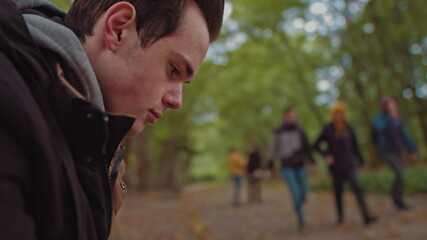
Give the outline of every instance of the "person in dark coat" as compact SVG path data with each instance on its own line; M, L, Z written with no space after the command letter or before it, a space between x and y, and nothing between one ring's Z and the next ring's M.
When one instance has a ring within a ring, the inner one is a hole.
M410 154L410 158L413 162L417 157L417 149L415 144L411 138L407 129L399 116L396 102L392 98L384 97L380 103L381 111L375 117L372 124L373 125L374 141L378 149L381 156L390 167L392 170L395 177L391 190L391 196L394 204L398 209L403 210L408 209L408 205L405 203L403 198L404 192L403 166L404 165L403 154L404 148L406 148Z
M363 218L365 224L369 224L376 220L377 218L370 215L367 204L365 200L363 190L357 175L357 167L364 165L364 160L358 146L356 136L353 127L345 120L345 113L346 107L344 103L340 102L336 102L331 109L331 114L332 122L326 125L320 135L317 139L314 146L320 154L322 154L326 159L332 177L335 196L335 200L338 217L338 224L342 223L344 219L342 196L344 183L348 182L357 199ZM325 148L321 147L323 143L327 144Z
M248 187L248 204L257 203L262 203L261 192L261 184L262 172L261 155L257 146L255 143L249 144L248 159L247 171Z
M284 111L284 122L273 134L272 139L270 144L269 155L270 156L268 165L270 170L274 168L274 160L279 159L281 162L281 172L284 179L287 183L289 187L297 217L299 230L304 230L305 221L302 207L305 202L308 190L306 173L304 165L307 162L315 163L311 153L311 150L305 132L297 125L298 117L296 109L291 106Z
M101 0L76 0L67 14L48 1L40 0L0 0L0 154L0 239L20 239L105 240L109 238L115 215L120 207L127 186L121 179L124 169L122 162L125 149L119 145L125 134L137 134L148 124L155 123L167 108L177 109L181 106L182 84L190 81L205 56L208 46L218 35L222 22L223 0L167 0L163 1L137 0L125 2Z

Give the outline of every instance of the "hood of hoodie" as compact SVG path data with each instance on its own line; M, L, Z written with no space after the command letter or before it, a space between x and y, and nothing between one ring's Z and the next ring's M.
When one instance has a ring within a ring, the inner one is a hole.
M60 12L63 14L65 14L65 12L52 3L48 1L44 0L12 0L12 2L14 2L18 9L33 8L38 7L42 7L42 6L55 11Z
M94 103L102 109L104 109L104 104L99 84L86 54L80 41L72 30L61 24L41 16L33 14L23 14L23 17L26 23L30 33L35 42L38 46L52 51L59 55L67 64L72 69L81 85L83 86L83 91L82 93L88 101ZM52 11L56 12L61 16L65 15L65 12L50 2L45 0L12 0L19 9L42 7Z

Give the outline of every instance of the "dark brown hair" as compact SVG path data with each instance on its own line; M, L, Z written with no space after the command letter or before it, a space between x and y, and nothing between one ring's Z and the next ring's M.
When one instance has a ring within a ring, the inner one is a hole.
M136 30L141 35L141 42L143 47L153 43L159 39L173 33L177 27L186 1L194 1L200 9L206 21L210 37L210 42L213 42L219 35L222 24L224 5L224 0L124 0L130 3L135 7L137 18ZM75 0L65 18L64 24L74 31L81 41L84 41L86 36L93 34L93 28L96 21L106 10L121 0ZM141 32L143 29L143 35Z

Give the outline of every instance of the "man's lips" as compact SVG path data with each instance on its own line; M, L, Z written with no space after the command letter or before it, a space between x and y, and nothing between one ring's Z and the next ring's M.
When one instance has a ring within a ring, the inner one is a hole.
M153 124L157 121L158 118L161 118L162 114L157 112L153 110L149 110L148 119L149 122Z

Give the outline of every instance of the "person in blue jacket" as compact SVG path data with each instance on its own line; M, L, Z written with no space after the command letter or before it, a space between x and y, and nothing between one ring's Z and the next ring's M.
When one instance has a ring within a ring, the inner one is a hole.
M408 205L404 201L403 197L404 191L403 166L403 153L404 147L409 151L411 161L417 159L417 149L408 132L403 122L399 117L397 104L392 98L384 97L380 103L381 110L374 118L372 125L374 136L374 141L381 156L390 167L394 174L394 181L391 190L391 196L394 204L398 209L403 210L407 209Z

